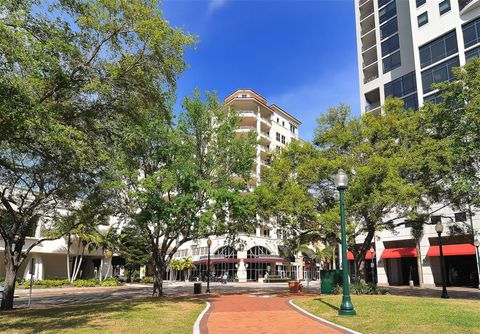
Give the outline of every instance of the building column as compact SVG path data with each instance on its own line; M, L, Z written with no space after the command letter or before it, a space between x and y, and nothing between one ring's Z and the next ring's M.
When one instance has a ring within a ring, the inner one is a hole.
M34 272L33 279L36 280L43 280L44 278L44 272L43 263L41 255L32 254L32 256L28 262L27 261L27 265L25 269L24 278L26 280L30 280L30 271L32 260L33 258L34 264Z
M383 242L379 241L375 243L376 249L376 254L377 276L377 284L384 285L388 285L388 279L385 266L386 264L385 260L381 258L384 250L384 246Z
M428 250L430 246L429 243L429 237L424 235L421 240L420 243L421 261L423 277L423 281L424 285L428 287L430 286L431 287L435 286L434 278L430 259L427 255Z
M144 265L140 267L140 276L139 274L140 279L143 279L146 275L146 266Z

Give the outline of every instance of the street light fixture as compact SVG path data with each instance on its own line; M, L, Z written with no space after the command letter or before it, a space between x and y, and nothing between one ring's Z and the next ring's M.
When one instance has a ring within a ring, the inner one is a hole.
M374 246L373 248L373 244L370 248L371 258L372 279L374 284L376 284L376 258L374 257L375 251Z
M444 229L444 227L441 222L438 222L435 226L435 231L437 232L439 241L440 257L441 270L442 286L442 293L441 298L449 298L447 291L446 284L446 277L444 259L443 254L443 250L442 239L441 235Z
M206 293L210 293L210 249L212 242L212 241L209 237L207 240L208 250L207 267L207 286Z
M341 241L342 257L343 289L343 293L342 302L339 311L339 315L344 315L351 316L356 315L356 312L351 301L349 287L348 271L347 252L346 227L345 219L344 204L344 193L348 186L348 177L346 173L341 169L340 169L334 177L334 182L336 187L339 192L340 196L340 206L341 228Z
M480 254L479 250L480 246L480 240L476 238L474 242L474 246L476 247L477 265L478 275L479 279L479 283L478 287L480 290Z

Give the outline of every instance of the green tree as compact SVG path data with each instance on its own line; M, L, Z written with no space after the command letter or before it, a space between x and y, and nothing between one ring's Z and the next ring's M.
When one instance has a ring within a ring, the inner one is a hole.
M434 85L439 91L442 101L436 104L426 103L423 108L423 121L429 137L432 141L446 142L446 149L450 155L449 169L437 177L436 182L440 190L439 200L459 208L468 208L480 205L480 178L478 172L478 167L480 163L480 59L474 58L462 67L453 69L456 80Z
M0 24L0 146L0 233L5 245L6 284L1 309L11 309L18 270L33 247L46 240L58 238L69 232L72 226L63 225L67 229L36 241L24 250L26 236L39 221L44 223L43 229L54 227L58 216L63 212L78 209L78 201L88 198L113 165L116 147L113 143L119 142L125 123L137 122L146 108L160 108L174 91L176 77L185 67L183 56L185 46L192 44L194 39L180 30L171 28L163 18L157 1L82 1L78 0L41 2L33 0L18 1L1 1L0 6L2 17Z
M152 111L149 118L141 127L127 129L131 131L132 145L124 150L125 180L124 184L129 188L127 199L130 204L131 225L145 238L145 244L151 254L155 279L153 293L161 296L163 292L163 281L167 266L171 261L178 248L188 241L216 234L234 233L244 225L251 222L254 218L250 196L243 196L250 175L255 154L253 134L247 138L237 137L235 131L240 121L236 112L220 105L215 94L206 94L206 98L203 102L199 92L195 91L193 97L187 97L183 103L184 112L180 115L176 126L172 126L161 113Z

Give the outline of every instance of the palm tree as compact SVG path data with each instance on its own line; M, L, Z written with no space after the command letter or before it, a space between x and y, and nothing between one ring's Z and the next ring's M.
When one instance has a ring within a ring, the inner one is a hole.
M177 274L177 270L182 270L182 261L178 259L172 259L170 263L170 266L172 270L172 280L175 281L176 279Z
M189 269L194 269L195 267L195 266L190 256L187 257L182 259L181 264L182 270L184 270L185 281L189 279L189 274L188 276Z
M99 281L101 282L105 279L109 277L109 274L112 267L111 260L109 263L106 271L104 277L102 277L102 273L106 258L111 258L115 249L117 248L118 242L118 236L114 228L110 226L106 229L102 231L98 231L102 253L101 261L99 269Z

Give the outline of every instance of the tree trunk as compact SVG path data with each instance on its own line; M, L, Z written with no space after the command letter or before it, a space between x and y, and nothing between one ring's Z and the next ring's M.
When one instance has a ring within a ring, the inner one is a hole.
M419 283L420 288L422 288L424 287L423 274L423 270L421 260L420 239L416 241L417 259L417 267L418 271Z
M102 282L102 272L104 264L105 252L105 247L102 246L102 255L100 264L99 269L99 281Z
M163 286L164 272L165 272L164 268L164 264L162 260L157 258L156 260L155 258L154 273L154 278L153 291L152 296L158 295L158 297L162 297L163 295Z
M5 264L6 270L5 285L0 310L9 310L13 309L15 285L19 267L14 264L14 260L6 251L5 256Z

